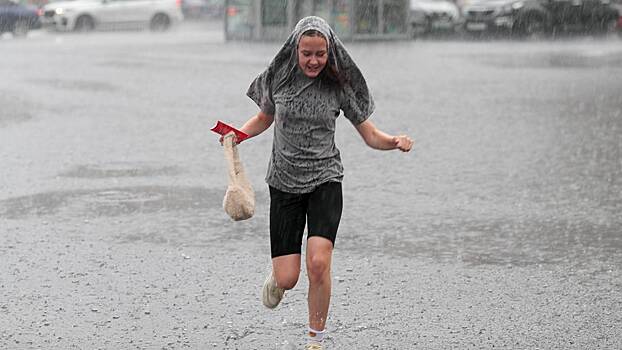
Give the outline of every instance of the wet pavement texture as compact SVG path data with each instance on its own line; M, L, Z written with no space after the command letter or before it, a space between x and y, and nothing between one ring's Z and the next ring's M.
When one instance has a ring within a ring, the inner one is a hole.
M333 349L426 349L469 348L622 349L622 68L622 40L579 38L573 40L534 42L488 41L413 41L350 43L346 45L366 76L378 107L371 119L384 131L410 133L417 141L414 152L407 154L369 150L345 118L339 118L336 139L345 165L344 212L335 250L328 346ZM269 269L268 196L264 180L271 144L271 131L239 146L244 166L258 196L255 218L233 223L221 208L227 182L224 156L217 137L208 130L219 119L239 125L258 110L244 94L249 83L267 64L280 45L276 43L223 42L220 24L194 24L158 36L148 32L73 34L35 33L26 39L1 41L0 97L0 349L120 349L299 349L306 327L306 273L277 310L265 310L259 299L260 287Z

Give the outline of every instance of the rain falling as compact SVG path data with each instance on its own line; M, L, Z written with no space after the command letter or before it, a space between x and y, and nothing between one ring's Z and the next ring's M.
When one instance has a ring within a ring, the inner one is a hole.
M301 18L313 15L326 20L362 73L376 108L368 120L389 135L407 135L416 141L410 152L371 150L346 114L337 110L334 139L343 167L343 209L330 266L332 288L323 349L444 349L448 348L559 349L622 349L622 6L618 0L139 0L0 0L0 349L302 349L306 344L309 281L305 264L307 241L303 240L301 277L273 311L262 306L262 286L271 269L271 195L266 180L271 162L276 125L236 146L255 197L254 215L249 220L233 221L222 208L228 184L228 165L218 135L209 130L220 120L239 128L260 110L246 95L252 81L266 69Z

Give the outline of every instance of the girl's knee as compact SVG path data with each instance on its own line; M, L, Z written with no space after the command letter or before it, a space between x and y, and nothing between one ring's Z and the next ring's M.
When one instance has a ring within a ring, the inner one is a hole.
M290 255L273 258L273 269L274 277L279 288L287 289L292 289L297 284L300 272L300 254L293 254L295 255Z
M315 282L320 281L325 278L330 270L330 257L319 254L310 257L307 262L307 270L309 278L311 282Z
M294 288L298 281L298 275L293 275L289 274L291 275L277 276L276 277L276 282L278 287L281 288L288 290Z

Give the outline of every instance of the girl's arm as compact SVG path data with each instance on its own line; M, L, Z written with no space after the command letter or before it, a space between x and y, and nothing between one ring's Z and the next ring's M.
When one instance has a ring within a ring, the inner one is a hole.
M261 111L258 114L252 117L239 129L249 135L249 137L253 137L260 134L270 127L274 120L274 116L266 114Z
M398 149L404 152L409 152L411 149L414 142L411 138L405 135L394 136L387 134L380 130L368 119L355 127L368 146L375 149L382 150L389 150Z
M273 121L274 117L265 113L261 111L258 114L250 118L239 130L247 134L251 138L260 134L264 131L269 128ZM220 136L220 143L222 144L225 136ZM235 142L238 143L236 138Z

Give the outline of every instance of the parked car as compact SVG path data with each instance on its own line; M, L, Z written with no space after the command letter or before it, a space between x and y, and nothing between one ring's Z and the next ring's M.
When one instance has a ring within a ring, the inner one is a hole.
M154 31L164 31L184 19L181 10L181 0L75 0L71 1L53 2L43 6L43 13L42 22L44 26L61 31L91 31L97 29L122 29L147 27Z
M34 7L22 5L10 0L0 0L0 34L7 32L11 32L16 37L25 37L31 29L37 29L41 27L38 10Z
M614 30L619 18L618 11L610 4L610 0L476 0L464 6L462 10L464 18L464 28L466 32L477 33L505 32L522 36L537 37L547 34L555 34L565 32L588 32L601 33L610 32Z
M208 16L211 17L222 17L224 14L224 0L182 0L182 11L185 18L200 18Z
M458 7L452 2L448 0L410 0L410 21L414 35L416 36L442 32L453 33L460 24L460 12Z

